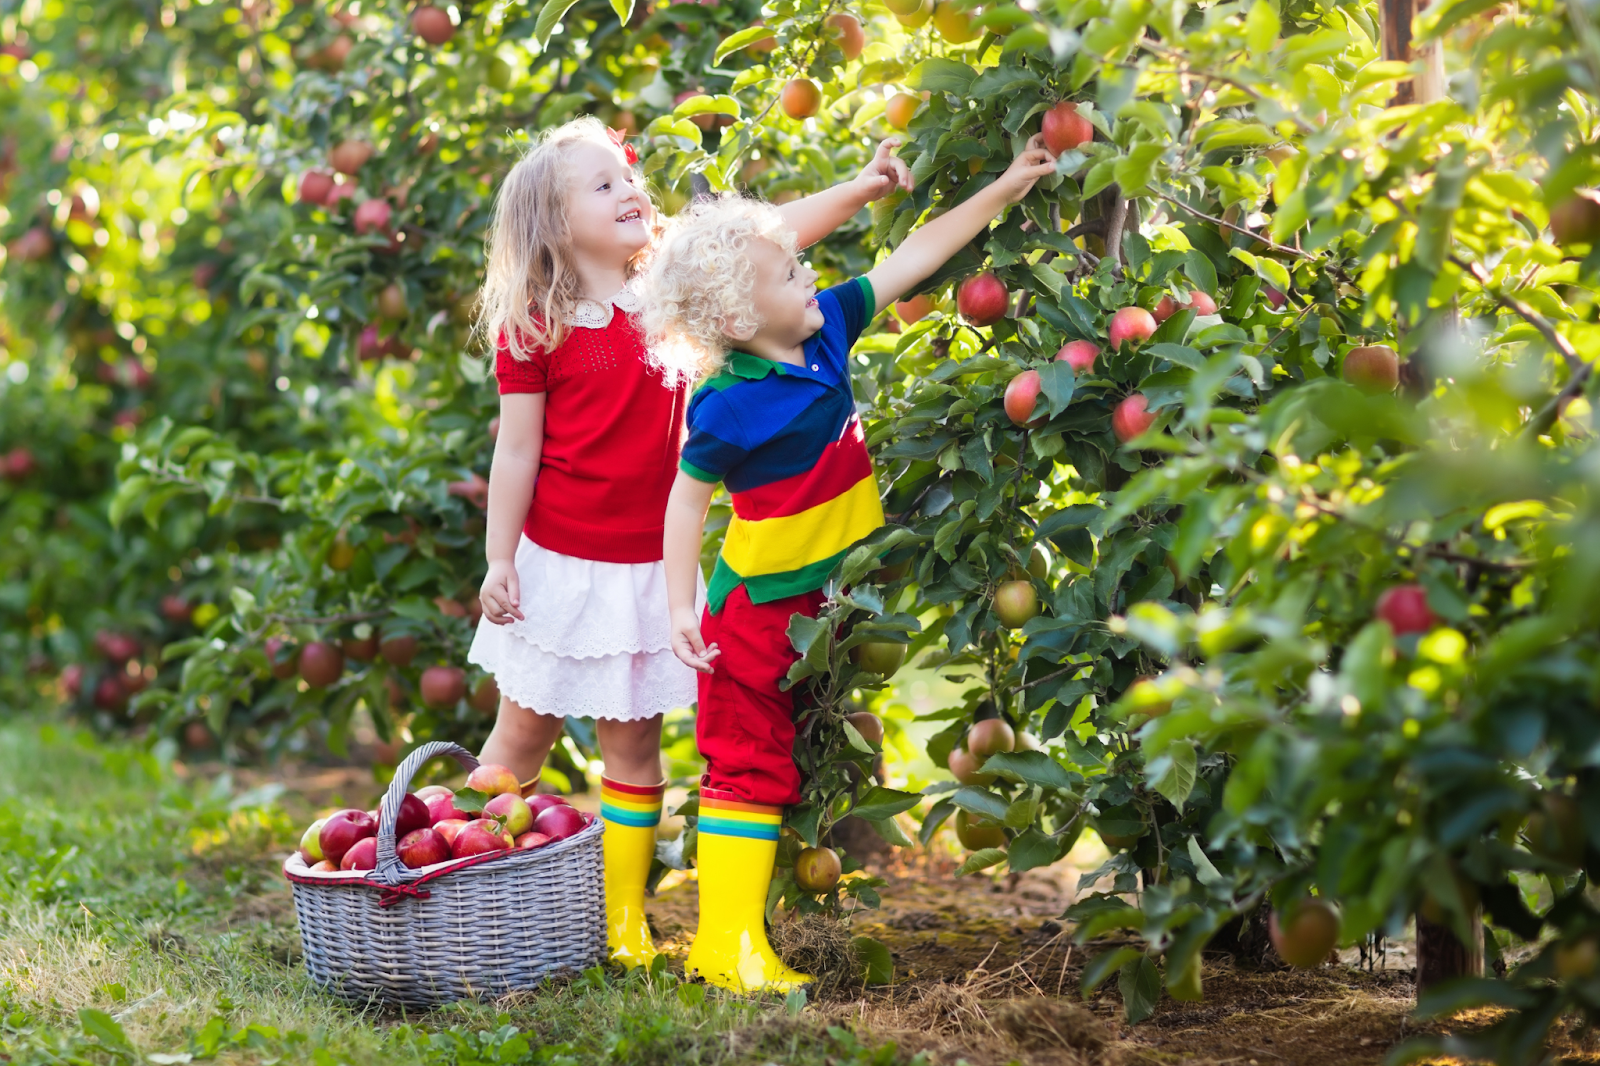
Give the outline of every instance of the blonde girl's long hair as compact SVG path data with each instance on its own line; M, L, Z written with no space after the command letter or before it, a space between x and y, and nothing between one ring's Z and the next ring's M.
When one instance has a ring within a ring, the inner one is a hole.
M476 309L476 334L492 356L503 335L514 358L528 360L534 351L551 351L562 343L570 331L569 323L582 293L573 261L567 206L570 148L586 141L616 146L606 127L593 116L584 116L543 132L506 175L496 199L487 237L485 278ZM651 245L647 244L629 263L630 275L641 269Z

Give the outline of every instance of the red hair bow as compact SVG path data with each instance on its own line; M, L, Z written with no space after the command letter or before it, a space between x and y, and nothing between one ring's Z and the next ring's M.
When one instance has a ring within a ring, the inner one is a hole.
M612 128L607 131L611 141L622 150L627 161L631 165L636 165L639 160L638 154L632 145L627 143L627 134L622 130Z

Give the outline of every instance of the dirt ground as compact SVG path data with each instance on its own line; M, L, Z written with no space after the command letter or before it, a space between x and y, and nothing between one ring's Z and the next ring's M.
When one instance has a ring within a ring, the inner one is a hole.
M1073 945L1072 930L1057 920L1074 898L1080 874L1100 862L1099 844L1087 841L1055 867L1016 875L954 877L958 859L953 843L936 837L931 849L886 858L867 869L887 879L881 909L855 914L850 931L881 940L892 951L896 980L888 987L842 989L812 1006L829 1021L928 1055L936 1066L1166 1066L1376 1066L1404 1038L1440 1028L1415 1021L1410 1014L1414 1001L1412 943L1391 941L1373 967L1364 967L1352 948L1336 964L1309 971L1244 968L1222 953L1205 956L1203 1002L1183 1004L1164 997L1151 1018L1136 1026L1125 1025L1113 980L1086 1002L1077 992L1083 964L1109 944ZM345 769L307 769L275 777L290 788L284 802L296 813L331 804L374 805L380 790L368 774ZM681 965L696 927L698 894L692 874L671 874L646 906L659 946ZM1560 1032L1553 1049L1567 1062L1600 1062L1600 1040ZM1456 1018L1459 1027L1488 1024L1489 1014ZM598 808L598 797L578 796L577 806ZM242 784L260 783L244 772Z

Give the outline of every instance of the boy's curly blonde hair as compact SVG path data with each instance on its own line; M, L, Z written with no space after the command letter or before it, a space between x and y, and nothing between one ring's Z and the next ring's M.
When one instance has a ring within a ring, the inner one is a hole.
M755 241L766 240L791 253L798 251L796 234L772 204L734 194L698 202L671 221L643 278L641 323L650 347L650 359L671 382L704 378L721 369L734 336L757 329L763 324L752 305L757 270L749 254Z

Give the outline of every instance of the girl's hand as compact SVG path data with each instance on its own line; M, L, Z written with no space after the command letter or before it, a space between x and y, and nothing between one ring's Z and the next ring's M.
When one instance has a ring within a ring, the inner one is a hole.
M996 181L997 188L1005 194L1007 203L1015 203L1024 198L1038 180L1054 172L1054 156L1045 148L1042 134L1035 134L1027 143L1023 152L1016 157L1008 168Z
M880 142L873 158L855 179L865 198L869 202L882 198L897 188L910 192L914 190L914 183L908 166L901 160L890 153L902 143L899 138L891 137Z
M485 617L493 624L504 625L514 620L523 620L524 616L520 609L520 592L518 575L512 560L496 560L490 564L480 592L480 601Z
M712 662L721 652L715 643L706 647L701 634L697 616L692 608L674 610L672 617L672 649L681 661L699 672L714 673Z

